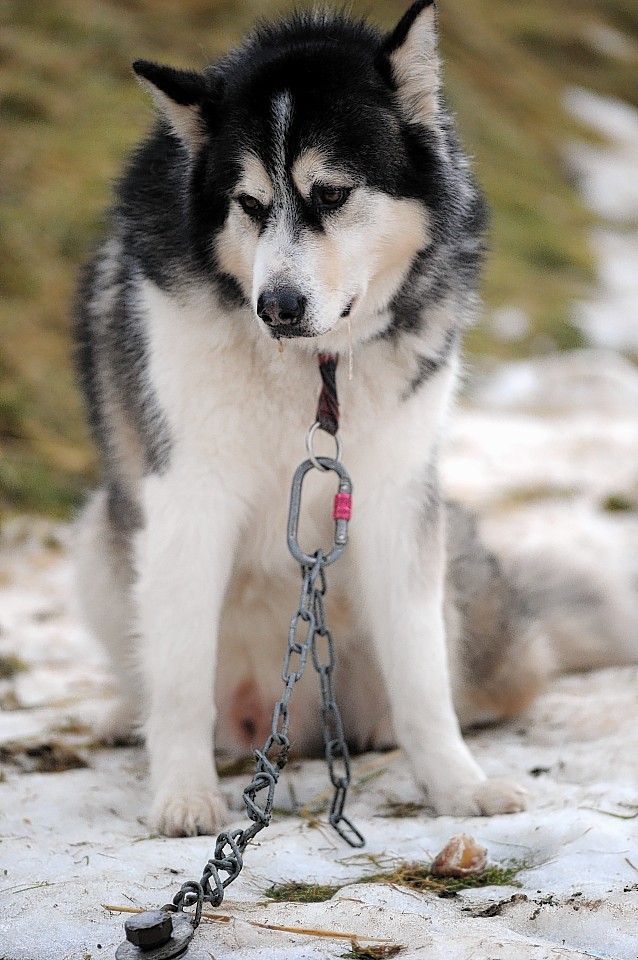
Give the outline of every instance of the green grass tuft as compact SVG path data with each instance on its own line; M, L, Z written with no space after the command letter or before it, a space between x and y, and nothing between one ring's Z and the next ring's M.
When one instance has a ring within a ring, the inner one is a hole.
M607 512L614 513L634 512L638 510L638 503L621 493L615 493L608 496L601 504L601 509Z
M489 866L482 872L461 877L446 877L434 876L430 871L430 864L419 862L400 862L392 870L379 872L362 878L359 882L374 883L391 883L422 892L455 892L465 889L497 885L507 885L520 886L515 877L525 865L514 863L504 866Z
M433 875L430 871L430 865L422 862L402 862L396 864L389 870L376 872L339 885L324 885L294 881L275 883L264 892L269 899L279 902L300 902L304 903L329 901L343 886L355 883L387 883L406 887L422 893L433 892L441 895L452 894L465 889L492 886L521 886L515 877L526 865L521 863L513 862L503 865L491 865L481 872L463 877L442 877Z
M274 884L265 891L265 895L270 899L279 902L315 903L330 900L341 888L340 884L336 886L289 881Z
M14 654L5 654L0 656L0 680L5 680L13 678L18 673L24 671L29 668L27 664Z

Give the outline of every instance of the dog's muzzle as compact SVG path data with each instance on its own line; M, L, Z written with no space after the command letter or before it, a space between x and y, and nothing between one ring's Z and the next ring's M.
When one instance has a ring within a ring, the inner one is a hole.
M303 322L305 315L307 299L292 287L283 287L271 290L265 290L259 297L257 304L257 314L268 327L273 336L278 338L308 336L307 332L303 328Z

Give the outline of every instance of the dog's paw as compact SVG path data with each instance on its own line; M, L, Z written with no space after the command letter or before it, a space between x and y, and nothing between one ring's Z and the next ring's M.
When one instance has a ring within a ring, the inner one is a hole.
M138 715L130 710L123 702L117 701L95 725L94 732L97 743L107 746L126 746L140 744L143 739L138 726Z
M435 807L438 815L467 816L490 816L520 812L526 809L526 791L510 781L503 779L485 779L456 790L453 795L443 798L436 798Z
M160 792L153 804L149 818L149 825L153 831L166 836L178 837L214 834L231 819L226 804L219 791L212 789L190 789L181 788L170 791Z

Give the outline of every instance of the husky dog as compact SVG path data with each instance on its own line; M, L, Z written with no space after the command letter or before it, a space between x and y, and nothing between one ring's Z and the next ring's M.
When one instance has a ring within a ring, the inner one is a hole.
M339 367L343 448L356 493L350 545L329 585L329 615L339 643L337 689L349 743L359 750L402 746L436 813L459 815L502 814L524 809L524 792L507 780L486 779L462 738L460 726L509 716L525 705L546 673L546 662L531 641L533 617L492 557L480 546L468 517L443 503L437 483L437 455L459 369L459 337L477 310L476 284L483 254L486 211L441 96L435 8L431 0L416 0L388 36L341 13L297 13L286 21L260 26L242 46L199 74L139 61L133 69L160 109L158 126L132 157L117 190L110 235L83 276L76 327L79 367L91 425L102 459L104 484L84 511L77 540L80 593L88 622L110 651L120 683L120 701L102 733L115 741L142 727L150 758L153 828L170 836L214 832L227 818L214 767L214 749L243 755L269 733L273 704L281 695L280 665L289 617L298 603L298 569L285 548L287 490L315 411L319 388L318 353L355 354L354 377ZM298 752L316 751L321 742L319 693L303 688L291 701L291 729ZM317 545L331 541L325 485L304 491L304 542Z

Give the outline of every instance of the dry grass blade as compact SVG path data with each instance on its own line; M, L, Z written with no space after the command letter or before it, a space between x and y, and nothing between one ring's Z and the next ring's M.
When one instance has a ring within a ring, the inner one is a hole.
M361 941L383 944L391 942L386 938L379 938L369 937L366 935L312 928L291 927L269 923L266 923L250 920L247 922L254 926L261 928L309 936L317 936L327 938L344 939L356 942Z
M632 814L624 814L593 807L587 806L582 806L581 809L587 809L612 818L623 820L632 820L638 818L638 811Z
M139 914L150 908L144 908L119 905L101 904L102 908L110 912L117 913ZM229 923L233 918L227 915L202 912L202 921L222 923Z
M370 943L387 944L391 942L386 938L377 938L350 932L333 931L316 928L293 927L247 919L243 921L255 927L300 935L349 940L353 943L363 942ZM147 909L127 906L102 904L102 908L110 912L138 914ZM202 912L202 922L228 923L235 918L225 915ZM381 957L395 955L391 953L377 955Z

